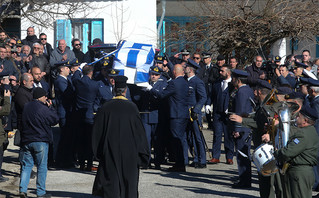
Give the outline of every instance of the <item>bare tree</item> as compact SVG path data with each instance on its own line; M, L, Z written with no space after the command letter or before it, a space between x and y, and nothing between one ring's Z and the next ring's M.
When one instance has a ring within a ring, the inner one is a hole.
M183 38L186 43L198 43L199 45L208 47L210 51L214 51L228 56L235 52L238 57L242 58L242 62L247 63L247 61L251 61L253 56L257 54L267 54L274 43L280 39L285 38L292 38L301 40L314 40L319 30L318 12L319 8L319 1L285 0L266 0L262 1L258 0L198 0L199 10L195 15L194 21L182 28L178 28L175 32L167 36L168 44ZM195 12L194 8L188 8L190 11ZM176 36L177 34L183 36Z
M0 21L2 22L4 19L13 17L18 18L23 18L27 19L33 23L33 24L48 28L52 26L52 22L59 17L68 18L72 18L75 13L79 13L84 12L90 10L97 9L92 2L88 1L79 1L73 0L69 1L63 0L20 0L22 1L16 0L0 0L2 6L0 10Z

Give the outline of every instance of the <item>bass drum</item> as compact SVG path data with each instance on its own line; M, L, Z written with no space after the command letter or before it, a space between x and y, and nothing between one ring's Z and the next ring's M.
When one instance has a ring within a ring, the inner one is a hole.
M262 144L255 150L252 157L253 157L253 161L259 172L264 176L269 176L274 174L278 172L278 168L276 165L276 161L273 155L274 149L274 148L272 145L268 144Z

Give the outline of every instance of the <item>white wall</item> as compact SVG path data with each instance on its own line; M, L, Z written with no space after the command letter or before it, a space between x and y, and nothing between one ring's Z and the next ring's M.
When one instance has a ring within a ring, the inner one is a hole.
M120 40L126 40L136 42L151 44L155 45L157 40L156 29L156 0L125 0L123 1L114 1L96 2L92 2L92 5L99 9L91 10L87 10L84 12L78 13L72 18L104 18L104 43L116 43ZM53 44L54 40L54 29L53 22L47 30L39 26L35 26L35 31L38 36L42 31L48 35L48 42ZM21 37L22 39L26 37L26 29L31 26L35 25L26 19L23 19L21 25Z

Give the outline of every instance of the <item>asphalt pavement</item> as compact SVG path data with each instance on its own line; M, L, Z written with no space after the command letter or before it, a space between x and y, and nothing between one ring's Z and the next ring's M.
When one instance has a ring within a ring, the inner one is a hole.
M252 179L253 183L251 188L243 190L235 189L231 188L231 185L237 176L237 172L236 157L232 166L225 163L224 149L222 145L221 163L214 165L210 164L204 169L196 169L192 167L187 167L186 173L173 173L165 171L170 165L163 165L161 170L149 169L140 171L139 192L139 197L146 198L152 197L155 198L176 198L180 197L187 198L202 197L200 198L211 197L235 197L246 198L259 197L257 173L254 167ZM63 170L50 169L47 175L46 186L47 192L53 195L53 197L78 197L80 198L91 197L92 188L96 172L84 172L74 168L73 169ZM9 178L9 181L0 184L0 198L5 197L17 197L18 193L19 177L20 168L18 158L19 147L13 146L13 139L10 139L10 143L8 148L5 152L5 156L3 166L3 175ZM36 179L31 179L28 192L28 197L36 197L35 191L36 187ZM212 142L212 131L203 130L209 148L211 148ZM54 133L58 134L57 129ZM99 163L95 162L95 166Z

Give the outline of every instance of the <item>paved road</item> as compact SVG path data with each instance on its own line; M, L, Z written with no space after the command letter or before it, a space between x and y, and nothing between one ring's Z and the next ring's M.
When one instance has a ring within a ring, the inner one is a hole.
M245 190L232 189L230 186L237 175L237 168L236 164L232 165L225 164L225 159L223 154L221 158L222 163L215 165L208 165L206 169L195 169L189 166L186 173L172 173L151 169L145 170L141 170L140 174L139 191L140 197L167 198L176 198L181 197L186 198L201 197L234 197L247 198L258 197L258 189L256 173L256 168L253 169L253 183L252 188ZM95 172L81 172L77 169L71 169L67 170L49 170L47 178L47 191L55 197L91 197L91 193ZM0 197L15 197L18 193L19 172L18 153L18 147L13 146L11 139L10 144L6 152L3 167L4 175L10 178L9 182L0 183ZM28 195L31 197L36 197L35 190L36 179L30 179ZM211 148L212 132L204 129L204 133L209 147ZM162 166L164 170L169 166Z

